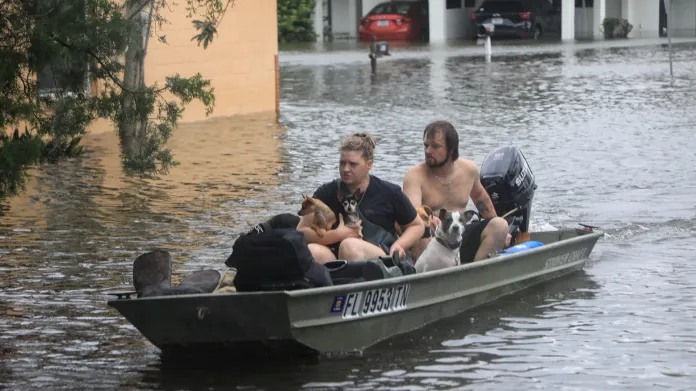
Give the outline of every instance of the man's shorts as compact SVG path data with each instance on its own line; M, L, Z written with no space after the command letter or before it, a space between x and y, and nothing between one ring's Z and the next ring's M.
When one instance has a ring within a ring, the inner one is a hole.
M460 247L460 264L463 264L473 262L481 243L481 236L482 232L490 221L491 219L480 220L474 221L466 225L464 229L464 233L462 239L462 243Z

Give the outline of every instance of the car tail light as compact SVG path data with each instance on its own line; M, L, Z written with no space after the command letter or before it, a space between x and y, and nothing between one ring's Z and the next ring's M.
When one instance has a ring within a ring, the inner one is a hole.
M478 16L474 13L472 13L471 16L472 21L476 21L477 17Z
M395 21L397 24L408 23L412 20L411 19L407 17L403 17L405 18L396 19Z
M529 12L520 12L520 18L523 20L529 20L531 17L531 13Z

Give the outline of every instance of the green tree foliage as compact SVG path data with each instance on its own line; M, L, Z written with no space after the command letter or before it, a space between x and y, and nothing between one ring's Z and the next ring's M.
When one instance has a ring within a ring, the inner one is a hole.
M316 40L312 17L316 1L323 1L321 0L277 0L278 37L278 41L282 43L291 42L307 42Z
M88 125L98 118L108 118L118 125L125 171L136 174L164 174L176 163L165 145L188 103L195 99L205 104L207 115L212 112L215 102L214 91L209 81L200 74L185 77L178 74L168 77L162 85L145 85L144 66L149 38L156 35L159 41L166 43L166 36L156 34L167 21L160 12L164 9L187 13L198 33L192 38L205 48L210 44L227 9L235 0L180 0L184 5L169 0L0 0L0 151L0 195L13 193L21 187L22 172L8 174L13 170L21 170L28 165L41 160L50 161L79 153L79 141ZM29 131L21 136L6 137L3 130L25 127ZM95 80L105 87L98 94L92 94L89 89Z
M39 160L41 153L41 140L36 136L32 136L25 132L22 136L16 131L13 137L7 137L4 133L0 133L0 199L9 196L17 194L22 186L25 173L24 167L35 163Z

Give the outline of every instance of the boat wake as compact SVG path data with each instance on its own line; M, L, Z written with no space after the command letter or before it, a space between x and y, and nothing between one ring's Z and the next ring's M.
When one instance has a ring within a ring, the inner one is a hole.
M615 228L610 228L605 231L606 235L603 240L613 242L622 242L633 241L640 237L643 241L654 242L659 242L667 240L688 238L696 236L696 217L688 219L671 219L661 222L630 222L622 224Z

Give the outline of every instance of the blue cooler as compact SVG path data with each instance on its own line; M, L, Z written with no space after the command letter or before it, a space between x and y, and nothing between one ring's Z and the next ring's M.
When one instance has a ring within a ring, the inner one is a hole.
M528 241L523 243L510 247L501 253L501 255L507 255L516 253L528 250L539 247L544 245L545 244L537 241Z

